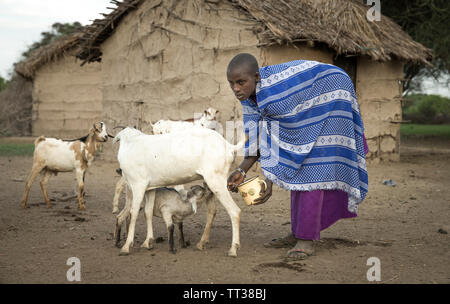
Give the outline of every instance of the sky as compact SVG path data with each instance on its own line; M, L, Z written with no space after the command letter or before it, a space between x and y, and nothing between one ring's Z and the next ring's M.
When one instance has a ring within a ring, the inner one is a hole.
M99 13L109 13L111 10L106 9L106 7L116 7L107 0L0 0L0 75L4 78L9 78L9 74L12 70L13 63L18 61L22 52L26 50L32 43L40 40L40 33L51 29L51 25L56 22L73 22L77 21L84 25L92 24L91 20L104 17Z
M32 43L40 40L40 33L51 29L51 25L56 22L73 22L77 21L84 25L92 24L92 20L104 17L99 13L106 13L110 12L106 7L116 7L107 0L0 0L0 76L4 78L9 78L13 64L19 60L22 52L26 50ZM443 96L450 97L450 91L445 79L435 80L431 78L423 80L423 92L429 94L439 94Z

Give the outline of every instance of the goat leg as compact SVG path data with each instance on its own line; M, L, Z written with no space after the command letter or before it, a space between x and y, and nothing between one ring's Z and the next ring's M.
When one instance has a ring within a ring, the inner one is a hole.
M47 208L51 208L51 205L50 200L48 196L47 190L47 186L46 188L49 179L51 175L51 172L45 169L43 171L43 177L40 183L42 194L43 192L44 199L46 203L47 207Z
M169 247L169 251L174 254L176 253L176 250L174 246L174 225L172 224L168 227L168 231Z
M115 233L114 231L115 245L116 247L120 248L121 229L121 225L119 223L119 219L117 219L116 222Z
M185 248L187 248L189 246L189 242L186 242L184 237L183 228L183 223L181 222L179 222L178 225L179 239L180 247Z
M84 171L82 170L77 169L76 171L76 175L78 186L78 204L79 210L85 210L84 197L84 184L83 179L84 181Z
M45 166L39 163L34 163L30 174L26 182L25 189L22 199L21 204L22 208L26 208L27 207L27 203L29 192L34 181L37 176L41 171L44 167Z

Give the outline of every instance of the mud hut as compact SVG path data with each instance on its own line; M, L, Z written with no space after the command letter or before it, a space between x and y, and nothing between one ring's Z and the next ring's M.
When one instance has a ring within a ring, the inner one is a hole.
M25 60L15 65L15 72L32 81L32 135L37 136L41 135L67 138L84 135L91 125L100 119L102 114L102 90L101 63L95 63L81 67L81 61L73 55L79 51L78 47L82 33L76 33L61 38L47 45L36 50Z
M228 120L240 120L242 116L240 104L234 97L228 85L225 73L229 60L239 52L248 52L256 56L261 66L299 59L315 60L341 66L347 71L354 81L366 128L366 135L371 152L369 158L395 160L399 158L399 124L402 120L401 106L403 65L407 62L426 63L430 56L430 51L410 38L398 25L383 15L379 22L370 22L366 17L369 7L358 1L344 0L269 0L265 1L247 0L127 0L122 2L111 1L117 5L104 19L96 20L86 29L78 57L86 63L102 61L103 95L103 114L108 124L135 124L143 128L151 121L163 118L186 119L210 105L220 110L222 123Z

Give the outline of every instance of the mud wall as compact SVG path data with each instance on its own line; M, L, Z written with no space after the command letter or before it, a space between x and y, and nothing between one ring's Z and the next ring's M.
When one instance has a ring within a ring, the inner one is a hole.
M36 71L33 86L32 131L33 136L37 136L41 135L54 137L69 138L85 135L94 122L99 121L102 116L102 87L101 66L98 62L80 67L81 62L77 60L72 56L66 56L54 62L48 63Z
M365 133L370 152L367 158L378 160L391 160L395 161L399 160L400 128L400 122L402 118L401 105L402 87L400 82L403 76L403 63L398 61L384 62L377 62L365 57L359 57L357 67L357 94L363 119L365 126Z

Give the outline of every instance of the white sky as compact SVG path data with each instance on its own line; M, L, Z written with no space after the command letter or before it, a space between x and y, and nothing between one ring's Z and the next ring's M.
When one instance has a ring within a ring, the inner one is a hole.
M422 82L422 92L426 94L435 94L443 96L450 98L450 89L448 85L448 84L450 80L450 75L447 74L443 76L438 81L433 78L425 78Z
M73 22L77 21L84 25L90 24L92 20L103 17L99 14L111 12L105 7L116 7L107 0L0 0L0 75L4 78L9 78L9 74L12 70L13 63L18 61L22 52L26 50L33 42L39 41L41 32L50 30L52 24L56 22ZM423 89L424 93L433 94L439 94L445 96L450 97L450 92L448 87L443 79L439 82L432 79L424 80Z
M53 23L58 22L73 22L77 21L84 25L90 24L92 20L104 17L99 13L106 13L111 12L105 7L116 7L107 0L0 0L0 75L4 78L9 78L8 74L12 71L12 67L13 63L18 61L22 52L26 50L32 43L40 40L40 33L44 31L49 31Z

